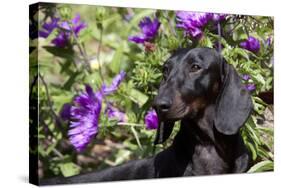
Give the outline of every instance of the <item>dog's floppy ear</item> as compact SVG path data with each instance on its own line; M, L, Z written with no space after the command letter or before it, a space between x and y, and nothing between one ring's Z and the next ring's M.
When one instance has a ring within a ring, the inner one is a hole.
M228 64L224 59L221 63L222 63L221 69L222 82L221 89L216 102L216 114L214 122L216 129L221 133L227 135L231 135L236 134L243 125L248 118L252 110L253 105L252 102L251 97L249 93L245 88L238 74L232 65Z
M161 121L159 118L157 132L156 137L154 141L154 145L158 144L162 144L163 143L168 139L172 132L174 126L174 122L172 121Z

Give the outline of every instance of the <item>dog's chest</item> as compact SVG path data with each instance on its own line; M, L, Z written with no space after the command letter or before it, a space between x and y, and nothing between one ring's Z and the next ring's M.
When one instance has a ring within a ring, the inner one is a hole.
M191 166L193 175L198 175L217 174L226 173L229 171L229 167L228 163L221 158L213 145L198 145L194 147L194 152L192 156L192 161Z

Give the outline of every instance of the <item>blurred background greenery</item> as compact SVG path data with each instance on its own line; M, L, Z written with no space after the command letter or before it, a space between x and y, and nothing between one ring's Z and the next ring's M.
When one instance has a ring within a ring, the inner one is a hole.
M250 75L250 79L244 81L254 84L255 88L251 90L255 109L253 113L241 131L245 143L251 152L254 162L249 172L273 171L274 150L273 145L273 18L260 16L227 15L225 20L221 22L221 35L209 24L202 29L204 34L199 40L185 35L183 30L176 27L176 12L172 11L126 8L106 7L82 5L52 4L41 3L38 10L31 14L31 26L33 21L37 23L35 29L42 30L42 26L53 18L59 18L63 21L69 21L79 13L81 20L87 25L76 37L72 34L66 46L60 48L51 42L63 29L55 28L46 39L38 36L30 37L30 101L39 101L38 117L39 123L38 128L35 120L31 118L30 123L31 128L37 130L38 147L30 148L30 152L38 154L38 172L40 179L59 175L70 176L85 172L94 171L121 164L133 159L139 159L153 155L153 143L156 131L147 129L144 120L145 115L151 107L151 102L156 94L161 78L162 65L171 52L179 47L197 47L202 46L216 48L219 40L222 46L221 52L229 64L233 64L241 75ZM84 91L84 85L88 84L96 91L100 88L103 82L109 84L114 76L118 74L121 70L125 70L126 76L116 93L107 97L102 106L103 110L107 101L126 114L126 122L122 122L109 118L105 113L101 113L99 120L99 133L89 144L83 152L77 152L70 142L67 133L69 129L69 121L65 121L59 116L64 103L71 103L74 97ZM153 19L157 17L161 24L158 33L154 40L144 44L138 44L128 41L128 36L140 34L139 22L147 16ZM259 52L255 53L243 48L239 44L250 36L254 36L260 43ZM156 146L155 153L170 145L179 127L178 123L170 139L163 145Z

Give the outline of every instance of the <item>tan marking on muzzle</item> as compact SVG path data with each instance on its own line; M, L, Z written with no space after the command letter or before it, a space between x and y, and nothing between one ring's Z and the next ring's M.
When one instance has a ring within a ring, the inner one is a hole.
M205 99L201 97L198 98L196 98L193 102L192 101L190 105L191 109L189 110L196 112L197 112L203 109L207 106L207 103Z

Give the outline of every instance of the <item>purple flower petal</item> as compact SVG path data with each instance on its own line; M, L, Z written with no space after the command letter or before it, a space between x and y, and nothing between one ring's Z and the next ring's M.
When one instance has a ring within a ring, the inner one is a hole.
M146 128L151 130L152 129L157 129L158 125L158 118L155 110L152 110L148 111L148 112L145 117L145 120Z
M81 151L85 149L89 142L97 135L98 131L98 123L101 110L102 101L97 98L94 93L92 89L89 85L86 85L86 92L82 93L74 99L75 104L76 105L71 107L70 112L71 110L71 116L73 120L70 124L70 128L71 128L68 132L69 138L71 143L75 148L77 151Z
M250 78L250 76L246 74L242 76L242 79L246 81L248 81Z
M43 23L42 30L39 31L39 36L45 38L47 38L55 28L60 28L59 32L56 36L52 41L53 44L58 47L62 48L66 47L70 40L72 34L71 32L71 28L68 22L66 21L60 22L59 24L59 18L52 18L52 20L51 21L44 24ZM87 26L84 22L80 21L80 15L78 14L71 20L72 26L73 31L77 37L78 35L82 29L86 28Z
M177 22L176 27L180 28L185 30L185 34L189 34L192 38L201 38L203 34L202 31L203 27L205 27L208 23L210 21L216 22L221 21L224 19L225 19L226 15L224 14L203 13L196 12L176 11L176 20Z
M87 25L83 22L80 21L80 16L81 15L77 14L76 15L71 21L74 33L75 33L77 37L79 33L82 29L83 29L87 27ZM69 31L70 33L71 29L71 28L68 22L66 21L65 21L61 23L60 26L62 28L65 30Z
M176 19L178 22L183 24L185 28L189 28L190 26L194 27L198 27L200 28L206 25L210 18L210 17L209 13L205 13L191 12L181 11L177 11L176 14Z
M129 41L137 43L144 43L147 39L145 37L141 36L129 36L128 39Z
M115 119L119 122L125 122L127 121L126 116L126 114L125 113L120 111L116 108L114 107L110 104L108 104L106 109L106 113L110 119Z
M65 30L70 31L71 28L70 27L69 23L66 21L60 23L60 27Z
M39 31L39 36L43 38L47 38L48 37L50 33L46 31L41 31L43 30Z
M214 22L219 22L225 20L225 19L227 15L228 14L213 14L212 19Z
M51 41L55 46L62 48L64 48L69 42L69 37L70 37L69 33L61 32Z
M123 71L121 71L118 75L114 77L112 83L109 87L103 86L103 93L106 95L110 94L116 91L121 83L125 77L126 73Z
M153 22L149 17L145 17L139 24L139 28L140 28L142 32L141 34L136 36L132 36L128 37L128 40L132 42L138 43L142 43L147 42L153 40L156 36L158 32L159 28L161 24L157 18L154 18Z
M75 33L77 37L78 35L82 29L86 28L88 26L83 22L77 25L72 29L74 29L74 33Z
M160 23L156 17L153 21L153 22L149 19L151 18L146 17L142 22L140 22L139 26L141 29L144 35L149 39L153 39L157 33L160 26Z
M65 103L62 108L60 112L60 117L65 121L70 120L71 116L71 104L69 103Z
M198 28L194 27L195 28L190 27L189 30L190 35L194 38L201 38L203 34L202 30Z
M269 47L272 43L272 37L268 37L265 42L265 46Z
M245 85L245 87L248 91L252 91L256 89L256 88L255 84L251 83L249 83Z
M121 82L124 78L126 73L122 70L113 80L111 86L107 88L106 85L103 84L101 89L98 92L94 93L93 89L89 85L85 85L85 92L83 92L79 95L75 97L73 101L75 105L71 106L70 113L72 121L70 123L70 129L68 133L70 141L77 151L83 151L92 139L97 135L98 131L98 124L99 118L101 111L103 97L106 95L116 91L118 88ZM118 117L118 121L126 121L126 117L124 113L119 111L115 108L111 107L113 108L107 110L109 117Z
M72 20L72 24L74 25L78 25L81 19L80 14L76 14L74 18Z
M248 36L250 37L246 40L240 43L240 47L241 47L250 51L256 53L258 52L260 48L260 44L259 40L254 37L250 36Z
M248 44L245 40L244 42L242 42L240 43L240 47L244 48L245 50L247 48Z
M47 38L52 32L54 29L58 27L59 18L52 18L50 22L47 22L42 25L42 30L39 30L39 36L43 38Z

